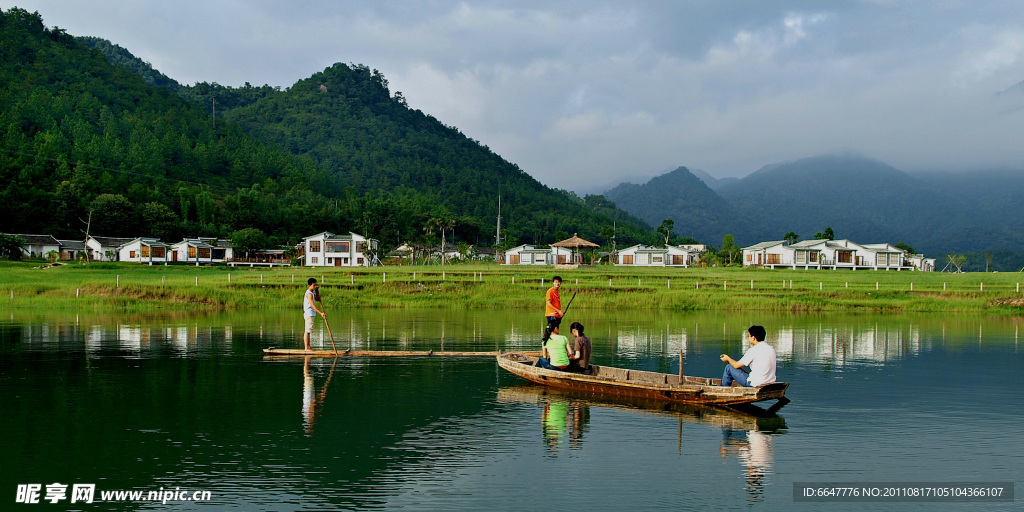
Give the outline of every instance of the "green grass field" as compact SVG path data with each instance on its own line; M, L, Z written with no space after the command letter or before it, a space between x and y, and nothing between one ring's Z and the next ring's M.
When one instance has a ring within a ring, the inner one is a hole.
M606 266L571 269L496 265L398 266L353 269L300 267L267 269L95 263L41 268L39 263L0 262L0 308L40 310L144 311L160 309L231 309L298 308L307 278L314 277L321 281L323 300L328 307L497 309L502 308L542 308L544 291L556 273L563 277L563 303L578 292L573 308L716 311L978 312L1012 314L1024 313L1024 299L1020 286L1024 273L969 273L845 271L798 271L732 268L629 268Z

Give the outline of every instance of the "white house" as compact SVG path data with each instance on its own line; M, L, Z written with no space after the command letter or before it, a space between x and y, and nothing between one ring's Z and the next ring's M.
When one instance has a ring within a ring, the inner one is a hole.
M758 266L770 268L816 269L885 270L911 270L915 267L909 262L903 251L887 243L873 244L858 244L849 240L806 240L789 245L784 241L764 242L743 248L743 266Z
M538 248L532 245L525 244L506 250L504 264L511 265L544 265L567 264L571 260L572 252L569 248L557 247Z
M80 255L85 254L85 242L82 240L57 240L61 243L60 255L60 259L70 261L76 261Z
M16 236L25 241L21 248L25 257L34 258L45 258L47 253L52 251L60 253L61 245L59 241L54 237L50 235L18 234L8 234L11 236Z
M619 251L617 255L616 265L646 266L666 266L689 267L699 261L699 253L680 246L669 246L661 247L638 244Z
M775 268L775 266L792 266L794 263L794 250L784 241L766 241L747 247L742 248L744 266L767 266L770 268ZM816 255L814 260L817 261Z
M118 248L118 260L150 264L159 263L166 264L167 258L168 246L157 239L151 238L136 238Z
M307 266L368 266L378 264L375 256L379 242L374 239L369 239L355 233L337 235L326 231L303 239L303 264Z
M195 239L184 239L177 243L170 246L170 261L175 262L180 262L191 263L196 265L213 263L213 246L202 239L197 238Z
M117 261L119 247L132 241L132 238L107 237L95 236L89 235L86 240L86 247L90 254L89 258L94 261Z

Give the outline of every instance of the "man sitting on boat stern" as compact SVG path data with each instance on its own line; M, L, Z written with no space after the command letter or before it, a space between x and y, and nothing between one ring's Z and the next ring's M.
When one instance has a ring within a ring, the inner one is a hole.
M559 321L549 322L546 328L543 338L543 357L538 359L536 366L549 369L558 370L566 370L569 365L570 346L567 337L559 334Z
M726 354L721 354L720 359L727 364L723 373L722 386L730 386L734 381L742 386L753 387L776 382L776 353L773 347L764 342L767 333L763 326L753 325L747 329L748 342L752 345L738 362ZM749 376L743 369L744 365L750 367Z
M572 346L569 357L570 362L568 371L588 374L591 373L589 362L591 351L591 341L588 337L584 336L584 326L578 322L574 322L570 325L570 329L575 339Z

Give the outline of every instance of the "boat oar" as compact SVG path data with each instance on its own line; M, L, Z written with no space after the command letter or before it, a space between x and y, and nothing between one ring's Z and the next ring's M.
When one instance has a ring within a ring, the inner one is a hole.
M317 299L320 303L322 312L322 316L324 320L325 326L327 327L330 337L332 343L332 347L336 355L338 353L332 331L326 317L326 311L324 307L323 303L319 296L319 293L317 293Z
M574 293L569 302L566 306L565 310L563 311L562 318L564 318L568 310L576 296L578 292L574 292Z

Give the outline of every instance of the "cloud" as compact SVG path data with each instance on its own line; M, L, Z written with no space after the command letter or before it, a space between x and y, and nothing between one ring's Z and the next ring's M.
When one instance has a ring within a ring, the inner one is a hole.
M800 0L721 2L717 1L620 3L607 0L520 1L341 2L201 1L150 2L19 0L21 7L40 11L49 25L59 25L72 33L110 38L180 82L211 81L232 85L250 83L288 86L338 61L365 64L386 74L393 91L402 91L408 103L490 147L546 184L570 189L591 182L612 183L617 176L652 174L685 165L719 175L743 175L769 163L839 150L858 152L909 170L952 167L971 168L1024 162L1018 136L1023 109L992 104L992 94L1024 81L1024 26L1018 3L1010 0L921 2L879 1L823 3Z

